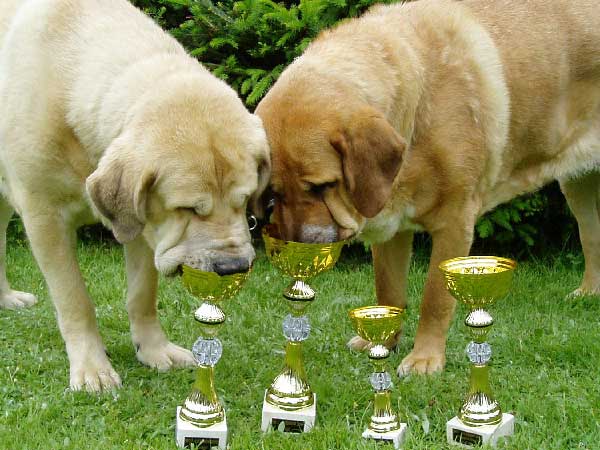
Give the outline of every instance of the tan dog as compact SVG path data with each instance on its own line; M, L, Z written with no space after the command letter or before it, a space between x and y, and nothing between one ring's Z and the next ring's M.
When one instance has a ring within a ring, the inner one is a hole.
M531 191L557 178L579 223L587 267L578 293L600 293L600 222L599 218L600 160L600 10L595 0L469 0L458 2L443 0L424 0L412 3L376 7L361 18L349 21L321 34L281 76L256 110L266 128L272 151L272 187L276 195L275 218L285 238L311 242L353 237L372 242L378 303L404 306L413 230L426 230L434 242L413 351L402 361L398 373L429 373L442 369L445 363L445 339L456 302L445 291L437 265L444 259L469 254L475 222L483 213L522 193ZM353 348L364 348L365 342L355 337L350 343Z
M138 359L145 364L162 369L194 363L190 352L169 342L158 321L156 307L157 271L170 276L184 263L208 271L224 273L246 270L254 258L245 212L249 197L268 182L268 143L259 118L247 112L234 91L186 54L180 45L125 0L0 0L3 15L0 25L0 168L4 198L0 202L1 254L0 275L0 306L13 309L35 303L34 296L11 290L5 277L5 230L14 208L21 216L35 256L49 286L70 361L70 386L96 391L121 384L107 357L94 317L94 309L78 267L75 250L77 226L97 221L98 211L125 247L128 284L127 308Z

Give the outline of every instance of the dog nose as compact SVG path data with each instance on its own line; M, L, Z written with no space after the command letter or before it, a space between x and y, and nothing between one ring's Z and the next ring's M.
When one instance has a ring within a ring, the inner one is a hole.
M244 272L248 271L249 267L249 263L247 259L243 258L230 258L224 260L218 261L213 264L213 271L220 275L227 275L231 274Z
M300 230L300 241L310 243L328 243L336 241L338 238L338 233L337 228L333 225L323 225L303 224Z

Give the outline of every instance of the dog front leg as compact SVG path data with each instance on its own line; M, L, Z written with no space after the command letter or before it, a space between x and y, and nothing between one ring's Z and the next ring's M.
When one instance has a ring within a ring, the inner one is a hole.
M445 364L445 352L447 333L455 308L455 300L446 290L441 272L438 268L439 264L446 259L468 255L472 243L474 222L474 216L472 220L462 220L454 218L438 222L448 224L448 226L431 233L432 239L432 251L420 314L420 318L415 338L414 348L411 353L404 358L398 368L398 375L403 376L411 373L428 374L442 370Z
M70 364L70 387L74 390L85 389L89 391L98 391L115 387L121 384L120 376L114 371L108 358L96 324L94 307L88 295L76 256L76 231L65 222L57 209L41 212L33 207L27 209L36 212L23 214L23 220L34 255L43 273L56 309L59 328L65 342Z
M406 308L407 281L412 252L413 231L403 231L398 233L389 241L379 244L375 244L371 246L374 267L377 301L379 305L387 305ZM356 335L347 344L352 349L360 351L370 348L370 343ZM386 346L391 349L395 347L400 333L386 342Z
M191 366L195 364L193 357L190 351L169 342L158 320L156 307L157 295L158 274L154 265L153 252L141 236L140 236L129 243L125 244L125 254L128 286L127 301L127 309L130 322L132 338L138 360L144 364L162 370L167 370L172 367Z

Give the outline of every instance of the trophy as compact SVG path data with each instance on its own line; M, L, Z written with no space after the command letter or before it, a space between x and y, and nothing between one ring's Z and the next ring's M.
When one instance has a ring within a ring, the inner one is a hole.
M491 315L484 309L506 295L509 289L516 264L513 260L498 257L480 256L450 259L441 263L439 267L443 274L447 288L453 296L470 308L464 323L469 327L472 340L466 347L466 352L471 363L469 391L464 402L460 408L458 415L447 423L447 439L450 444L458 444L468 448L485 443L495 446L499 438L512 435L514 431L514 416L502 412L500 407L492 392L489 382L489 368L487 364L491 357L491 346L485 341L493 323Z
M225 450L227 443L227 431L226 416L223 406L218 400L214 385L214 367L222 355L222 343L216 336L221 326L225 321L225 315L218 303L235 295L247 279L249 272L232 274L221 276L213 272L200 271L183 265L183 283L189 292L203 301L193 316L200 325L201 335L193 345L192 352L198 365L196 379L191 393L185 400L182 406L177 407L176 440L178 447L184 447L193 444L204 447L217 447Z
M407 427L406 423L400 423L397 415L391 408L391 394L392 382L390 374L386 370L386 360L391 352L383 345L389 338L397 334L400 330L405 309L389 306L367 306L350 311L349 316L358 335L362 338L373 343L368 356L374 367L374 371L371 375L370 381L374 391L374 409L370 423L362 435L363 438L384 441L391 441L397 450L405 437Z
M279 239L274 225L268 225L263 228L263 237L267 255L271 263L284 273L294 279L284 291L283 295L287 302L290 312L283 321L283 333L287 340L284 367L265 392L262 414L262 431L267 432L271 427L289 432L307 432L313 427L316 416L316 396L310 387L304 367L302 349L302 342L308 338L310 331L310 325L304 309L315 299L315 293L305 280L333 267L340 255L344 241L322 244L293 242Z

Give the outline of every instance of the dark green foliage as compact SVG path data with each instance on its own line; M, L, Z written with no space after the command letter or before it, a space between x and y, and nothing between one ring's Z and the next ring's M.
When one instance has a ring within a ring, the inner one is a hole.
M519 256L526 252L534 251L538 253L548 249L571 250L578 245L577 240L578 235L576 222L569 210L557 183L553 183L542 190L531 194L519 197L508 203L499 206L480 219L476 226L476 247L481 251L498 251L507 252Z
M277 2L269 0L251 0L212 2L208 0L138 0L134 2L155 18L162 25L168 24L171 32L192 54L197 57L219 77L225 80L237 90L250 108L254 107L288 64L304 50L309 43L322 29L332 26L341 19L357 16L377 0L308 0Z
M478 237L484 239L492 237L500 243L505 243L513 241L517 238L523 241L525 244L530 246L534 244L537 231L535 227L529 223L527 223L527 219L540 213L547 204L547 200L545 196L538 192L530 195L518 198L507 204L501 205L480 219L476 226L476 229Z

